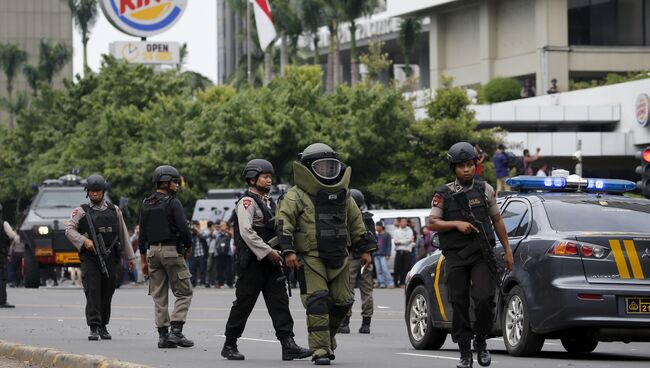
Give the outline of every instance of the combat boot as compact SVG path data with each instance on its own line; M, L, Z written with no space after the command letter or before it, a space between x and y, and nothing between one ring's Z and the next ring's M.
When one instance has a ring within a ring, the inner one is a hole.
M180 321L171 321L171 331L168 338L169 342L173 343L180 347L190 347L194 346L194 342L188 339L183 335L182 331L184 322Z
M221 352L221 356L229 360L244 360L245 356L238 351L237 344L235 339L226 338L224 345Z
M362 324L358 332L361 334L368 334L370 333L370 329L371 317L363 317L362 322Z
M103 325L98 327L98 333L101 339L104 340L111 340L112 338L105 325Z
M486 336L484 335L476 335L474 342L474 349L477 354L477 360L479 364L484 367L490 366L491 362L491 355L487 349Z
M344 334L348 334L350 333L350 329L349 325L350 321L350 317L349 316L345 316L341 322L340 326L338 330L338 333Z
M88 336L88 340L93 341L98 341L100 337L98 330L98 326L92 325L90 327L90 331Z
M289 361L295 359L303 359L311 356L312 354L311 350L303 348L297 345L294 340L292 336L281 337L280 341L282 346L282 361Z
M330 358L328 357L320 357L318 358L314 358L313 361L315 365L330 365Z
M158 344L158 348L176 348L177 346L176 344L170 341L169 340L169 335L168 328L166 327L160 327L162 328L158 328L159 338Z
M471 348L470 341L459 342L460 354L460 360L456 368L472 368L473 364L473 360Z

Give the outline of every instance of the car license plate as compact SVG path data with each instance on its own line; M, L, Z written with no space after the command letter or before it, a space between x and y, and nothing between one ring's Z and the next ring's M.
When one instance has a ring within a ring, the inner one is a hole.
M626 302L626 314L646 314L650 315L650 298L644 297L629 297L625 298Z

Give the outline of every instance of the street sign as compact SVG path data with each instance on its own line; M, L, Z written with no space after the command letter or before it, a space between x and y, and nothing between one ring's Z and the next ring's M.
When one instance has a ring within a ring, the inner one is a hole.
M180 61L180 46L178 42L112 42L110 45L110 54L118 60L125 60L130 63L151 64L178 64Z
M140 37L149 37L164 32L173 26L181 17L187 6L187 0L100 0L101 9L108 20L119 30L129 35Z

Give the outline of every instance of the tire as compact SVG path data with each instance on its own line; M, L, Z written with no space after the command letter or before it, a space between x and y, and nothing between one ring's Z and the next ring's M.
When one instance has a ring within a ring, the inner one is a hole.
M504 307L504 313L501 320L504 343L509 354L513 356L520 356L533 355L541 351L544 343L544 339L541 335L534 333L531 329L527 304L522 290L519 286L515 286L506 297L506 303Z
M592 331L584 331L584 330L579 333L571 333L561 338L561 342L563 346L568 353L574 354L589 353L593 352L599 343L597 334Z
M40 268L37 260L34 254L32 249L27 246L24 253L24 282L25 288L38 288L40 285Z
M446 330L433 327L433 324L429 298L426 289L423 285L418 285L413 291L408 299L407 331L410 341L413 347L418 350L436 350L441 348L445 341L448 334Z

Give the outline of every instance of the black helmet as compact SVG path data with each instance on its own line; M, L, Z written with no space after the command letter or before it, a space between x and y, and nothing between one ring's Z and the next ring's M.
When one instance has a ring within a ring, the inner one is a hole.
M172 166L168 165L163 165L156 168L153 173L152 178L153 183L163 182L167 182L171 181L175 179L180 179L180 175L177 169Z
M328 184L334 183L344 170L345 167L341 161L339 154L333 150L330 146L322 143L316 143L309 146L299 155L301 163L309 169L312 173L316 175L317 179L322 182Z
M108 190L108 184L104 177L98 174L94 174L89 176L86 180L85 189L87 191L104 191Z
M350 189L350 194L353 199L359 208L362 208L362 206L365 206L365 199L363 194L360 190L356 189Z
M274 170L273 166L269 161L262 159L253 159L247 163L242 173L242 178L246 181L249 179L255 178L262 173L269 173L274 174Z
M478 159L475 148L469 143L465 142L459 142L451 146L448 152L447 157L450 164L456 164L468 161L474 160Z

